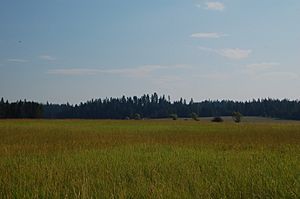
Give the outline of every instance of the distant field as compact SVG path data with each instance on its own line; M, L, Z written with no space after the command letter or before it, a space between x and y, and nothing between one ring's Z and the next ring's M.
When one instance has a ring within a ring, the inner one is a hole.
M245 118L246 122L238 124L232 123L228 117L224 123L211 123L207 117L199 122L193 121L150 120L134 121L108 120L0 120L0 198L300 198L300 122L294 122L275 120L262 120L258 118Z

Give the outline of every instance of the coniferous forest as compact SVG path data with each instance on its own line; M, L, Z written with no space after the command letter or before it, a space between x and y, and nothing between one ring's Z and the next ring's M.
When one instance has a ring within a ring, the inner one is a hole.
M297 100L260 99L242 102L229 100L215 101L208 100L199 102L194 102L193 99L187 101L182 98L176 101L171 101L169 96L159 96L155 93L151 95L148 95L129 97L97 99L93 99L84 103L72 105L68 103L64 104L54 104L48 103L44 104L33 102L24 101L10 102L6 101L2 98L0 102L0 118L38 118L61 119L65 118L98 119L134 119L137 114L144 118L166 118L175 113L178 117L190 117L192 113L194 113L201 117L231 116L234 111L238 111L245 116L256 116L298 120L300 119L300 102Z

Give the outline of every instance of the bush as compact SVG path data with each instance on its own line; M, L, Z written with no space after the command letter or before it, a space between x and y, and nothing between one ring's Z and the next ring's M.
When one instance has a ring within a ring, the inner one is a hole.
M177 120L178 118L177 114L170 114L170 118L173 120Z
M191 112L191 118L196 121L199 121L198 116L197 114L193 112L192 114Z
M235 121L233 122L240 123L242 118L242 114L239 112L233 112L232 117L232 119Z
M141 120L141 115L137 113L134 115L134 119L137 120Z
M220 117L215 117L210 121L215 122L223 122L223 119Z

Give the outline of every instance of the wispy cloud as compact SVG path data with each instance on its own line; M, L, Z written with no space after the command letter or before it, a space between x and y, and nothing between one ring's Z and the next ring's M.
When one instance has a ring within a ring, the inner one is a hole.
M105 74L118 75L122 76L137 77L145 77L149 75L153 72L157 70L165 69L170 68L184 68L189 66L181 65L168 66L160 65L145 65L138 67L134 68L130 68L110 69L94 69L80 68L60 69L49 70L47 73L49 74L56 75L88 75Z
M159 77L156 79L155 78L155 83L159 85L173 84L175 83L184 81L184 79L182 77L174 75L166 75Z
M113 74L128 76L139 77L144 77L148 75L156 70L158 70L162 69L167 68L167 66L157 65L144 65L146 66L142 66L135 68L130 68L118 69L102 70L102 73Z
M283 80L290 80L299 78L299 75L291 72L266 72L268 73L264 73L258 76L260 78L265 79L276 80L274 81Z
M230 75L226 73L210 73L206 74L198 75L199 78L203 78L213 80L222 80L230 78Z
M249 75L253 77L257 77L263 74L265 74L271 71L271 70L275 71L274 70L276 66L280 66L280 63L274 62L264 62L260 63L254 63L246 65L243 67L242 67L240 72L245 75Z
M99 73L100 70L94 69L77 68L71 68L67 69L55 69L47 71L48 74L57 75L71 75L69 76L74 75L94 75L98 73Z
M225 5L223 3L216 1L212 2L212 1L208 2L207 2L203 5L199 4L195 5L200 8L202 8L202 7L208 10L223 11L225 9Z
M255 63L246 65L246 68L249 70L254 71L258 71L267 70L273 68L275 66L279 66L280 64L281 63L273 62L265 62L261 63Z
M52 56L48 55L42 55L38 57L43 60L52 61L56 60L56 58Z
M233 49L230 48L226 49L222 49L217 52L222 56L230 59L234 59L236 60L248 58L252 52L252 50L246 49L247 50L237 48Z
M29 61L24 59L19 59L14 58L10 59L7 59L8 62L14 62L21 63L25 63Z
M190 35L190 37L195 38L212 39L216 39L227 36L226 34L213 32L204 32L200 33L195 33Z
M217 54L221 56L225 57L229 59L235 60L239 60L248 58L252 52L252 50L248 49L231 48L219 49L215 49L204 47L199 47L200 50Z

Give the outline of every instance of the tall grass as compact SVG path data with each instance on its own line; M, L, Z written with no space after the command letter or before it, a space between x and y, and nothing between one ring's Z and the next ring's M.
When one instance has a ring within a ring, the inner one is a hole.
M299 198L300 190L300 122L267 122L234 124L229 122L218 124L206 122L154 120L144 121L79 120L0 120L0 198Z

